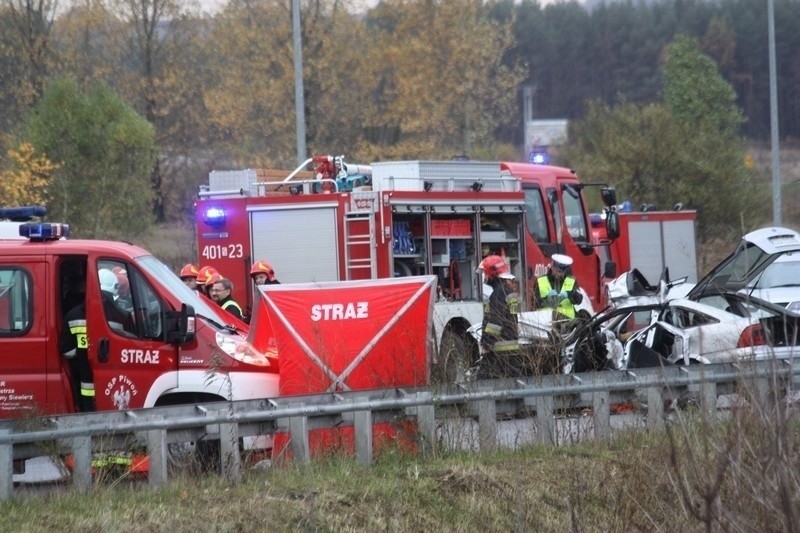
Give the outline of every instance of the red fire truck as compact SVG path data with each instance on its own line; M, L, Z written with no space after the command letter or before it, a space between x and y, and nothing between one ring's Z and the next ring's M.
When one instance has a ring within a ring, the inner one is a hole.
M528 164L467 161L417 161L379 162L368 166L347 164L342 156L313 157L281 181L264 181L258 170L213 171L196 204L196 226L200 264L212 266L234 282L234 299L249 306L253 304L253 287L248 274L253 261L264 260L272 264L280 283L303 283L418 275L438 275L440 296L434 307L434 326L439 356L434 367L449 366L447 353L465 353L466 328L482 320L483 281L474 273L481 258L493 252L505 256L521 285L531 292L536 276L545 271L552 253L567 253L574 258L574 273L586 293L589 309L602 299L600 264L580 183L573 170ZM312 179L294 179L310 163L317 165ZM615 205L614 189L603 189L606 206ZM616 214L611 211L607 218L610 236L615 236Z
M0 240L0 352L3 356L0 368L0 418L67 413L76 410L76 392L68 360L60 353L59 341L64 329L64 315L80 302L85 302L87 356L92 370L97 410L113 410L231 399L265 398L278 394L277 364L250 348L244 323L238 330L213 302L187 288L168 267L143 249L127 243L93 240L69 240L67 225L43 222L29 222L18 227L22 239ZM101 288L113 294L114 304L130 316L129 328L121 329L106 316ZM109 284L106 270L114 274L116 282Z

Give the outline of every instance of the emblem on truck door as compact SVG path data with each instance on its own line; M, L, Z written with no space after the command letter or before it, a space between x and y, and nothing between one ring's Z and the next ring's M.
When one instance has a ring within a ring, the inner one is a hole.
M124 410L128 407L132 398L139 393L134 382L127 375L121 375L111 378L104 390L104 396L111 397L113 404L120 410Z

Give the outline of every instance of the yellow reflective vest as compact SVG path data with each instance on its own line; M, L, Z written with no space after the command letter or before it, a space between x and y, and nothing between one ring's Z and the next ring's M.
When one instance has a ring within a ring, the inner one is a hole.
M564 278L558 298L558 304L556 308L557 312L568 318L573 319L576 317L575 307L570 300L568 294L575 288L576 282L575 277L568 276ZM548 295L553 289L553 288L547 275L542 275L537 280L537 285L541 299L548 302Z

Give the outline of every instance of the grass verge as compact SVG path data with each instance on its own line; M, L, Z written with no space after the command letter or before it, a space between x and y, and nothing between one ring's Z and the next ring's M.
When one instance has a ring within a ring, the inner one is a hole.
M248 471L242 483L232 487L217 477L183 477L158 490L148 490L145 483L99 484L89 495L70 491L49 491L47 495L14 499L0 507L0 529L7 531L185 531L403 530L488 531L583 531L794 530L793 515L800 506L799 460L800 424L795 416L764 417L764 411L747 410L711 424L692 415L673 418L668 433L622 432L610 441L564 447L529 447L515 452L477 453L449 453L430 461L398 450L382 454L371 468L360 466L352 459L335 457L306 465ZM765 425L782 428L780 432L766 430Z

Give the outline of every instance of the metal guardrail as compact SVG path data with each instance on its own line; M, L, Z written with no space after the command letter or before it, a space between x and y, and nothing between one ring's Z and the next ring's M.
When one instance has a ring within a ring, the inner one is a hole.
M219 440L221 474L235 483L241 476L240 438L272 436L281 431L289 436L293 461L310 461L309 430L350 426L354 428L356 459L363 464L373 463L373 424L401 419L415 420L422 453L435 450L438 422L455 417L478 419L480 448L496 446L498 418L524 415L533 418L539 442L555 444L555 416L567 408L591 408L595 439L605 439L611 434L610 405L642 398L647 406L647 426L653 429L664 428L664 401L680 398L694 398L705 412L715 412L718 395L746 392L765 401L792 392L792 383L800 377L800 362L793 360L774 360L748 363L669 367L485 381L437 388L399 388L284 397L270 399L161 407L127 411L87 413L25 420L0 422L0 501L13 496L13 460L42 455L42 443L52 443L48 449L74 456L73 483L80 490L91 489L93 440L130 442L132 436L145 444L149 463L148 478L150 486L161 486L168 481L168 444L193 440Z

